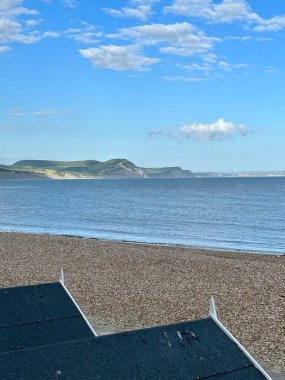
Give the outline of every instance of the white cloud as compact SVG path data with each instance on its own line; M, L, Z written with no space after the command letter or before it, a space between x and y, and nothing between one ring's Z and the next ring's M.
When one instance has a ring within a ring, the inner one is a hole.
M106 13L116 17L129 18L135 18L142 21L146 21L151 15L152 13L152 9L151 5L140 5L136 7L124 7L120 9L106 8L102 8L102 10Z
M55 38L59 36L59 34L54 32L42 32L35 30L31 30L31 28L37 25L40 21L37 17L36 19L30 18L27 20L25 20L25 16L39 15L37 11L33 9L29 9L23 6L23 0L1 0L0 5L0 44L5 44L17 42L20 43L29 44L37 42L45 38Z
M105 68L120 71L128 70L141 71L147 70L150 66L160 61L156 58L150 58L143 56L138 46L133 45L123 46L109 45L107 46L102 46L95 48L83 49L79 50L81 56L90 60L96 68Z
M96 44L100 42L100 37L102 37L102 33L95 30L98 29L93 25L85 22L81 22L82 27L80 28L71 28L67 29L64 33L66 35L70 38L77 42L87 44Z
M13 20L5 19L0 19L0 43L10 43L17 42L27 44L31 44L39 41L45 38L58 38L60 35L56 32L49 31L42 33L38 31L30 32L25 32L22 25L18 22Z
M177 131L177 128L160 128L153 130L148 133L149 137L152 137L156 135L162 135L178 141L178 142L184 139L190 139L201 142L214 141L223 141L232 139L240 135L244 136L249 133L249 129L245 125L241 124L238 125L231 122L226 122L222 117L215 122L211 124L195 123L196 124L185 125L181 126Z
M1 0L0 5L0 11L9 9L13 7L15 7L21 4L23 2L19 0Z
M203 77L193 77L181 76L165 76L164 79L168 81L173 81L190 82L202 82L207 80L207 78Z
M251 65L244 63L240 63L233 65L233 67L238 68L245 69L249 67Z
M85 27L85 29L89 31L93 31L97 29L98 28L94 25L84 21L81 21L81 25Z
M25 7L22 6L23 2L23 0L1 0L0 5L0 18L5 17L10 17L22 15L35 15L39 12L33 9L29 9Z
M217 54L211 53L209 53L203 56L203 61L209 63L215 63L218 59L218 58Z
M209 63L205 62L207 63L200 64L196 63L189 64L191 65L186 65L178 64L177 66L191 72L198 72L207 73L213 70L213 65Z
M130 3L130 4L134 4L137 5L135 4L146 5L150 5L161 2L161 0L131 0Z
M151 130L147 133L148 137L150 137L151 138L156 136L159 135L165 136L178 142L180 141L178 137L176 132L171 130L172 129L162 127L155 130Z
M267 42L272 41L275 39L271 37L257 37L256 36L255 41L262 42Z
M4 18L0 18L0 43L5 43L9 42L20 41L25 38L25 36L22 32L22 26L19 22L9 19Z
M230 23L236 20L241 20L245 18L250 11L250 7L245 0L224 0L219 3L215 3L211 0L174 0L171 6L165 7L165 13L173 13L181 15L201 18L214 23Z
M246 0L220 0L218 3L213 0L173 0L171 5L164 8L164 13L173 13L179 15L203 19L211 23L232 23L237 21L241 21L247 25L254 25L253 30L258 32L269 31L275 32L285 28L285 15L281 15L275 16L269 19L264 19L252 10L249 4ZM247 38L240 38L240 40L246 40Z
M7 52L11 50L12 49L8 46L0 46L0 54L6 53Z
M39 37L39 41L40 40L44 38L58 38L60 37L60 33L52 31L45 31L47 32L43 32Z
M214 43L219 41L219 39L214 37L207 37L203 32L199 31L192 25L186 22L170 24L152 24L141 26L120 29L118 34L109 35L110 38L117 38L134 40L137 44L150 46L153 45L160 45L159 51L163 53L187 56L203 54L213 49Z
M196 78L205 79L203 80L219 78L221 72L237 72L238 75L244 75L246 71L245 71L250 65L243 63L231 64L227 62L218 60L218 56L213 54L212 56L206 55L203 59L203 63L198 63L194 62L194 63L188 65L182 64L177 64L177 67L187 70L194 74Z
M209 37L192 24L185 22L170 24L147 24L142 26L138 26L119 29L118 33L107 35L108 38L125 40L130 41L137 46L141 46L142 49L146 47L155 47L159 53L190 57L196 56L202 59L202 63L193 62L187 65L176 64L177 67L183 68L195 74L190 76L173 75L163 77L167 80L190 82L204 81L210 79L218 78L218 72L230 72L236 69L245 69L246 64L231 64L219 59L216 53L211 52L214 48L215 44L221 40L215 37Z
M278 73L278 70L274 67L276 66L268 66L266 67L265 68L265 72L268 74L274 74Z
M185 125L180 128L181 135L185 138L189 138L193 139L197 141L210 141L227 140L232 138L238 135L242 135L244 136L249 132L245 125L241 124L237 125L231 122L226 122L222 117L215 122L211 124L205 124L199 123L197 124Z
M81 32L77 33L74 33L69 35L70 38L77 42L85 44L96 44L100 42L101 33L87 32Z
M285 15L281 15L283 16L276 16L266 20L259 17L257 19L258 25L253 28L254 31L261 32L265 31L274 32L281 30L285 28Z
M252 39L252 37L248 36L227 36L226 35L225 40L230 40L243 41L241 42L247 41Z
M77 0L62 0L62 2L64 6L64 7L69 8L78 8L80 4L79 3Z
M127 18L134 18L141 21L145 21L151 17L153 12L152 13L153 5L156 3L160 2L160 0L132 0L127 3L127 6L122 7L118 9L104 7L100 8L106 13L116 17Z
M33 112L34 115L38 117L54 116L61 115L65 115L70 114L70 111L62 110L58 110L54 108L46 108L48 109L44 109L37 111Z
M30 20L26 20L25 23L27 26L32 27L38 25L42 22L42 19L28 19Z
M108 38L115 39L126 40L132 42L128 45L116 45L114 44L101 46L88 49L78 50L83 57L90 59L95 67L100 68L107 68L115 70L144 70L148 68L153 64L158 62L160 58L149 58L141 51L145 47L156 47L159 53L184 56L207 55L214 48L214 44L220 40L214 37L209 37L189 23L183 22L184 23L166 24L148 24L140 26L125 28L120 29L116 34L107 35Z
M17 108L12 109L11 111L11 115L14 117L20 117L25 115L25 114L22 110L22 109L15 107Z
M218 67L222 70L227 71L232 71L231 67L230 66L227 62L223 61L219 61L218 63Z

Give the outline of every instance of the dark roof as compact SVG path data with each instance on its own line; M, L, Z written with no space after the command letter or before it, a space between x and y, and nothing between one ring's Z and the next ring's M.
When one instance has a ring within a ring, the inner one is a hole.
M232 340L228 336L211 318L200 320L104 336L66 342L0 354L0 379L10 380L28 380L35 379L48 380L52 379L67 380L87 380L91 379L124 380L137 379L172 380L185 379L189 380L200 379L229 380L260 380L265 378Z
M0 353L22 349L84 338L92 337L93 334L76 306L60 282L33 286L28 286L4 289L0 289Z

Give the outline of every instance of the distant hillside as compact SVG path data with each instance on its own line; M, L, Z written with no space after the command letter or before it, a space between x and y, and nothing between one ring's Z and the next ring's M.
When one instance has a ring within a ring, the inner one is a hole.
M13 164L13 166L27 167L42 168L64 167L70 167L74 166L78 167L79 166L90 165L94 165L100 162L100 161L91 160L81 161L61 161L41 160L21 160Z
M22 170L10 169L12 168L0 166L0 179L44 179L47 177L44 175L28 171Z
M95 161L97 160L75 161L61 161L39 160L25 160L19 161L10 166L2 166L3 172L0 178L4 179L17 178L50 178L57 179L80 178L188 178L193 177L193 173L188 170L183 170L179 167L145 168L139 167L126 159L112 159L105 162Z
M96 160L74 161L29 160L21 160L9 166L5 165L0 166L0 179L69 179L92 178L102 179L115 178L182 178L213 178L236 177L270 177L285 176L285 171L259 172L233 172L229 173L209 172L198 172L194 173L189 170L184 170L178 167L144 168L138 166L126 159L112 159L105 162L101 162Z

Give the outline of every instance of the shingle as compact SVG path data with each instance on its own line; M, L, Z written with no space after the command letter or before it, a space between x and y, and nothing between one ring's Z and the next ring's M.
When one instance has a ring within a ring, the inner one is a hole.
M10 351L45 345L78 339L87 338L93 336L89 328L84 320L81 316L72 317L52 320L21 325L16 325L3 328L0 328L0 353Z
M79 314L76 307L60 283L52 283L48 284L43 284L32 286L16 287L14 288L0 289L0 327L28 323L36 321L41 321L77 315Z
M207 319L117 334L68 342L8 353L0 354L0 367L3 372L2 379L24 380L37 379L46 380L56 378L56 371L61 374L59 380L85 379L132 380L136 379L177 380L211 379L218 380L260 380L265 378L253 365L238 347L216 324L211 318Z
M4 289L0 289L0 353L56 343L90 337L94 336L75 304L60 283L52 283L39 285Z

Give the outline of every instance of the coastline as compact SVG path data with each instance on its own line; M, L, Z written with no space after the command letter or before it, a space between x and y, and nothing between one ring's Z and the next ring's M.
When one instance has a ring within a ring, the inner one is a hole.
M178 248L190 250L205 250L211 252L211 251L218 252L241 253L245 254L260 255L266 255L279 257L281 256L285 256L285 248L282 252L271 252L267 250L263 251L253 250L248 250L229 248L215 247L207 246L191 245L175 243L169 243L157 242L157 243L132 240L112 239L105 239L98 237L87 237L78 235L60 234L56 234L55 236L60 236L70 238L76 237L74 238L93 240L104 242L128 244L151 246L168 247ZM53 236L55 234L45 234L49 236ZM41 235L44 233L39 233L37 234Z
M277 256L275 257L285 256L285 248L281 251L260 250L254 249L256 250L234 248L209 246L205 245L185 244L178 243L156 242L151 242L135 240L109 238L97 237L65 233L61 232L51 232L41 231L37 232L32 230L31 231L17 230L0 230L0 234L6 234L4 233L13 234L41 235L52 236L57 236L67 238L72 238L92 240L98 241L98 242L130 244L152 246L170 247L177 248L195 250L202 250L218 252L245 253L245 254L262 255Z
M215 297L219 319L257 359L269 366L274 366L285 371L285 296L284 287L285 257L236 251L210 249L172 245L111 241L56 235L4 232L0 232L0 287L57 281L61 266L64 268L66 285L87 316L100 327L116 331L121 331L206 317L211 295Z
M194 175L190 177L146 177L124 176L126 177L118 176L95 176L91 177L87 176L78 176L66 174L62 176L54 174L49 174L44 177L40 178L36 177L32 178L7 178L1 177L0 180L5 181L34 180L32 181L51 180L112 180L152 180L171 179L175 180L180 179L219 179L246 178L284 178L285 174L263 174L251 175L247 174L245 175L239 174L227 175L227 173L223 173L222 175L214 175L210 176L204 175L200 175L193 172ZM40 174L45 174L43 173L37 173Z

